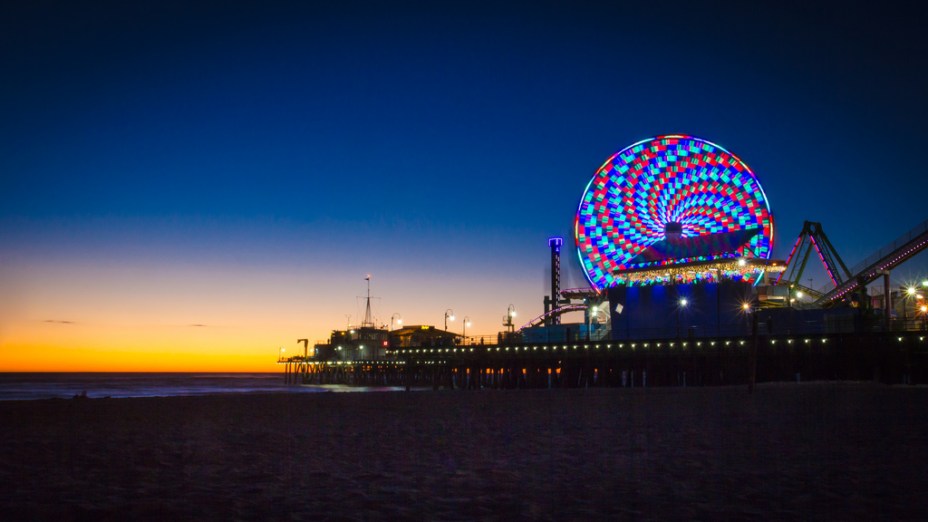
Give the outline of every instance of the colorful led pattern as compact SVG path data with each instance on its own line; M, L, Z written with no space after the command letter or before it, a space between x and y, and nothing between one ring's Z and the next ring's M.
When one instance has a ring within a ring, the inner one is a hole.
M773 239L773 222L766 197L754 174L744 162L720 146L696 137L679 135L665 135L638 142L613 155L597 170L581 198L575 221L575 238L581 264L594 288L600 289L621 284L672 283L671 272L677 272L686 265L705 266L713 261L740 258L770 259ZM655 275L644 282L641 277L630 277L630 273L643 271L668 274L667 281ZM750 281L752 274L738 271L738 276ZM752 275L756 279L763 270L758 270ZM719 274L714 272L694 270L699 273ZM672 267L676 270L648 270Z

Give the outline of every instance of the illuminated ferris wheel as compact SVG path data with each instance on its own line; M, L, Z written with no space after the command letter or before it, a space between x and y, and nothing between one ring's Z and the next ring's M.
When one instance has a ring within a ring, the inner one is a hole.
M773 219L764 191L750 168L736 156L718 145L696 137L680 135L665 135L641 141L623 149L608 159L596 172L583 193L576 216L574 233L580 262L592 286L599 289L625 284L660 284L729 278L756 282L763 274L773 246Z

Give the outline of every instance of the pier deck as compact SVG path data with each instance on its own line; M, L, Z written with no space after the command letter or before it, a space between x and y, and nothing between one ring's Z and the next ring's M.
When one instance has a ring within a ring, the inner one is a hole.
M287 382L295 384L334 384L474 389L483 388L544 388L610 386L614 387L735 385L756 382L807 380L875 380L888 383L928 383L928 332L908 332L891 333L748 336L711 339L664 339L644 341L608 341L401 348L389 351L386 360L325 361L296 357L281 361Z

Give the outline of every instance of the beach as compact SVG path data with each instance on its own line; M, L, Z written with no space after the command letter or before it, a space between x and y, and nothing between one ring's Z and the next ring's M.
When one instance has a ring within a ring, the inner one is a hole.
M750 396L745 387L620 389L429 391L365 393L257 394L119 399L65 399L0 402L0 511L4 520L422 520L737 519L784 520L922 519L922 495L928 483L928 388L858 383L763 384Z

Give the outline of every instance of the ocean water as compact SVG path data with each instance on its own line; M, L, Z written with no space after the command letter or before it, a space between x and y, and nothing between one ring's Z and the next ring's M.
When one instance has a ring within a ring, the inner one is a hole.
M0 400L27 400L57 398L72 398L85 392L88 398L113 398L202 395L236 393L310 393L332 391L357 391L346 387L330 386L298 386L285 384L282 373L0 373Z

